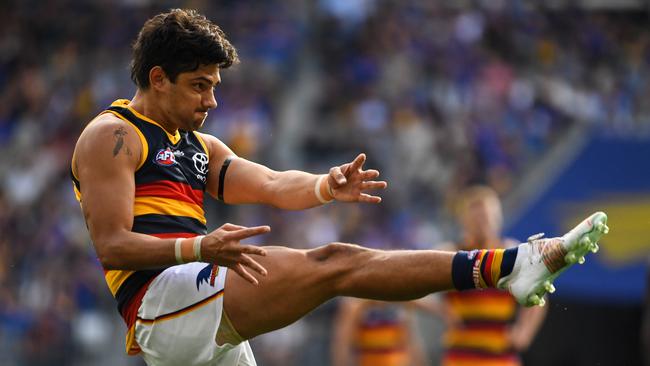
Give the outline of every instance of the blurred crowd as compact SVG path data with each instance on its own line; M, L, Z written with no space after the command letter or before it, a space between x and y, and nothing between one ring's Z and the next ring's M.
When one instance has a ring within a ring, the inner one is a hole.
M533 7L522 1L487 1L472 5L441 5L433 1L321 0L317 2L285 1L123 1L11 0L0 4L0 295L0 365L101 364L122 350L123 331L72 191L68 168L74 144L85 124L116 98L130 98L136 89L129 79L130 45L145 20L170 6L196 8L222 27L239 51L243 63L223 73L223 84L217 88L218 110L211 112L204 130L218 136L240 155L278 169L296 168L319 172L354 158L359 151L368 153L368 165L381 171L390 184L380 208L333 204L325 208L299 213L252 207L237 208L211 203L207 210L213 228L225 220L242 224L271 224L273 233L263 241L306 248L339 239L379 248L426 248L455 234L444 208L457 189L470 183L488 183L505 197L529 169L571 129L597 126L618 131L650 131L650 71L650 35L647 12L640 10L620 12L563 8L551 10ZM258 342L260 364L289 364L287 360L313 365L326 362L327 320L334 305L326 305L323 311L283 336L277 335L274 348L266 347L262 338Z

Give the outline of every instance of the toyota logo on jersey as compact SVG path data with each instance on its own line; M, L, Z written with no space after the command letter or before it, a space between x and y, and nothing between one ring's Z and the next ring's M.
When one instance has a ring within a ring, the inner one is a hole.
M176 164L176 161L174 152L168 147L169 148L164 149L160 149L156 154L154 159L154 163L155 163L162 166L170 166Z
M197 153L193 155L192 160L193 160L195 169L201 174L207 174L208 170L208 164L209 160L207 155L203 153Z

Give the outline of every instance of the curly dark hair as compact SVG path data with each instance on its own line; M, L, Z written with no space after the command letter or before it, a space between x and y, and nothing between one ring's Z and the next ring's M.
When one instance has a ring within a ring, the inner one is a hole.
M159 14L145 22L133 46L133 58L131 64L131 78L140 89L147 89L149 85L149 71L156 66L161 66L171 82L175 82L178 75L183 72L195 71L199 66L215 64L221 68L227 68L239 62L237 51L226 38L224 32L215 24L194 10L173 9L168 12Z

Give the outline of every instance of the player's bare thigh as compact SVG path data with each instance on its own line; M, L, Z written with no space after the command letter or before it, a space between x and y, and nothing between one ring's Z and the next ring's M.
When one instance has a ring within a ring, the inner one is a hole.
M267 257L255 257L268 271L268 277L256 276L261 282L256 286L251 284L230 270L226 280L224 298L224 307L235 328L243 338L248 339L263 333L278 329L292 323L316 307L339 293L338 286L342 277L355 266L353 259L354 255L368 250L355 245L335 243L311 250L299 250L282 247L267 247Z

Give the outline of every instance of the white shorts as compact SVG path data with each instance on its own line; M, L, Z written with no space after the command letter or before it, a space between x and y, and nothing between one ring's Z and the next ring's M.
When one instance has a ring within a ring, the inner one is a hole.
M135 329L135 339L140 347L145 361L149 366L178 365L194 365L251 366L257 365L247 340L237 345L226 344L219 346L216 342L216 336L223 312L223 297L227 268L205 263L195 262L171 267L165 270L151 282L139 309Z

